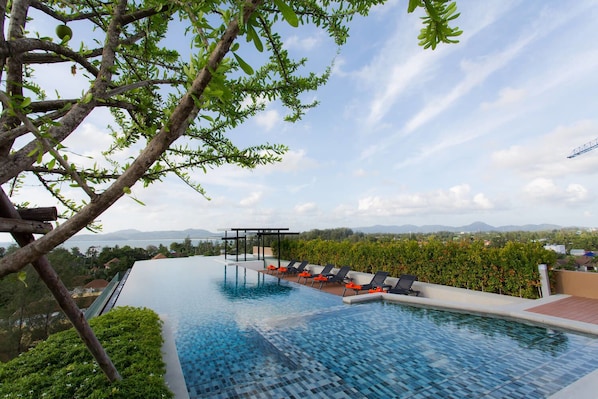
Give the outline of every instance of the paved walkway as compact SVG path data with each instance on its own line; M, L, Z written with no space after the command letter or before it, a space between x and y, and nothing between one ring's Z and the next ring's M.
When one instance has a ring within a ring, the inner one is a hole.
M556 301L530 308L525 310L529 312L538 313L571 320L595 324L598 324L598 299L594 299L571 296L566 298L560 299Z

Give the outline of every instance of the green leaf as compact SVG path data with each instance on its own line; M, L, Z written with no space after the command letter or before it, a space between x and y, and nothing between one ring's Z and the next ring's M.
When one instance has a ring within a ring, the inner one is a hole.
M282 14L284 19L293 27L298 27L299 23L298 17L292 8L285 2L281 0L274 0L274 3L279 10Z
M233 53L234 56L240 66L246 74L251 75L255 72L254 71L252 67L248 64L240 57L235 53Z
M81 103L85 104L89 103L92 99L93 97L91 93L87 93L83 98L81 101Z
M23 108L27 107L31 102L31 98L29 97L25 97L21 103L20 106Z
M123 187L123 191L124 193L129 195L131 194L131 190L130 187Z
M409 0L408 9L408 13L412 13L420 4L420 0Z
M247 29L247 41L252 40L254 44L254 45L259 52L263 52L263 45L259 36L255 30L253 26L248 24Z
M26 282L27 273L24 271L19 271L17 275L18 280L22 282L25 286L25 287L29 287L28 286Z
M138 199L134 197L131 197L134 201L143 206L145 206L145 203L144 203Z

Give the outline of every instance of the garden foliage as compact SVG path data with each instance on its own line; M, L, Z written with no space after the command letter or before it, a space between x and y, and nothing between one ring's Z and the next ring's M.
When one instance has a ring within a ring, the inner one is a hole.
M86 347L73 329L54 334L31 350L4 364L0 364L0 398L63 399L83 398L88 399L119 398L125 399L144 398L169 398L173 397L164 380L165 365L162 359L161 349L162 343L161 322L157 314L151 310L128 307L119 307L102 316L92 319L90 323L100 341L120 372L123 379L111 384L95 361Z
M456 287L534 299L539 297L540 278L537 266L542 263L552 265L556 262L556 252L544 249L542 243L532 242L528 243L510 242L500 248L485 246L483 241L451 241L445 242L431 238L424 241L408 240L400 240L381 242L364 241L354 242L347 240L342 241L310 240L285 240L281 245L281 257L287 259L305 259L314 264L332 263L338 266L347 265L354 271L372 273L381 270L389 272L390 276L398 277L402 274L416 274L420 281Z

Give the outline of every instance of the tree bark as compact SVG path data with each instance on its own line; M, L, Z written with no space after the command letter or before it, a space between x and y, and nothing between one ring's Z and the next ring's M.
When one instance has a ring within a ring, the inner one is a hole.
M6 218L0 217L0 232L19 233L45 234L52 230L53 226L49 223L38 221L34 221L11 218Z
M78 307L72 298L68 290L62 282L45 255L42 255L31 263L44 283L49 289L61 308L73 325L81 338L109 380L112 382L122 379L120 375L109 357L86 320L83 313ZM10 201L2 189L0 187L0 216L7 216L15 219L19 219L19 214ZM14 233L13 231L12 235L16 242L22 247L36 240L31 233Z
M58 218L57 207L41 207L39 208L31 208L17 209L18 213L22 219L30 221L56 221Z

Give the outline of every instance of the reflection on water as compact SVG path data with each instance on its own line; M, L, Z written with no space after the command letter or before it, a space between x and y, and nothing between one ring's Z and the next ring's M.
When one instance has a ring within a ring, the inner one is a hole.
M240 300L253 299L265 296L289 295L293 288L287 284L282 284L280 279L273 280L263 273L256 273L252 271L248 274L248 270L236 265L231 266L224 266L224 279L218 283L219 290L231 301Z
M500 318L486 317L420 307L404 306L403 312L408 313L415 319L424 319L440 328L449 329L466 335L473 339L483 337L487 339L493 338L500 339L507 338L518 344L521 348L538 350L554 356L566 350L568 342L568 335L564 332L533 325L526 325ZM388 307L394 304L387 304Z

